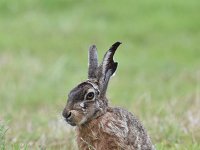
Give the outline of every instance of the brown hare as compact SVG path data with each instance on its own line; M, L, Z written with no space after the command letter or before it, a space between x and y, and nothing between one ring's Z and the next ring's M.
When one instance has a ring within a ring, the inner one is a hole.
M88 79L85 81L79 84L73 89L69 92L67 103L63 111L63 115L67 123L73 126L76 126L77 136L77 142L79 149L84 150L153 150L155 149L151 142L150 138L147 133L140 121L131 113L121 108L114 108L108 105L108 100L106 97L106 92L109 81L110 78L117 69L118 63L113 61L113 57L117 48L121 43L116 41L111 47L104 56L102 63L98 66L97 51L95 44L89 48L89 58Z

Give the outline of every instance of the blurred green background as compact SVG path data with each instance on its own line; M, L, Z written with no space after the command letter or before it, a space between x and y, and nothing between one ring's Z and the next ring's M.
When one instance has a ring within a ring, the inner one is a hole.
M69 126L62 120L61 113L65 105L68 92L77 84L86 79L87 75L87 49L92 44L96 44L101 59L105 52L114 42L119 41L123 43L119 48L114 58L120 63L116 75L111 80L108 91L108 95L111 105L123 107L136 114L144 124L157 148L162 150L177 149L200 149L200 45L200 1L196 0L185 1L179 0L172 0L164 1L156 0L124 1L96 1L34 0L0 0L0 7L0 149L76 149L74 129Z

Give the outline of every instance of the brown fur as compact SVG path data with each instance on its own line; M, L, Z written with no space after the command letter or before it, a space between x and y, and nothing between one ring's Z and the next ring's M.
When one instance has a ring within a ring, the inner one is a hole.
M146 134L146 132L143 127L137 119L130 113L120 108L110 108L109 106L106 113L98 118L93 120L87 124L81 126L76 128L77 132L77 142L81 150L88 150L92 149L99 150L135 150L140 149L145 150L149 150L153 149L150 139Z

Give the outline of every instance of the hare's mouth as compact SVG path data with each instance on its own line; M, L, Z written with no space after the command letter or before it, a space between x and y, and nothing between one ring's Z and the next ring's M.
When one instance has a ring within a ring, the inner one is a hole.
M76 125L73 121L69 120L66 119L66 122L72 126L76 126Z

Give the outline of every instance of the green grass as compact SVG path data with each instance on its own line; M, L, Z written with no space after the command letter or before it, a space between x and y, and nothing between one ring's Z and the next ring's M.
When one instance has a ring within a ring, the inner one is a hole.
M1 150L5 149L5 130L4 126L0 124L0 149L3 149Z
M194 150L200 149L200 76L200 50L199 46L200 32L200 1L194 0L189 1L173 0L164 1L154 0L126 1L94 1L34 0L0 0L0 125L0 145L1 149L76 149L74 129L62 122L61 113L65 105L68 92L78 83L86 79L87 73L87 49L93 43L97 45L99 56L102 57L105 51L116 41L123 41L114 59L119 62L119 67L115 77L113 77L109 87L108 96L112 105L121 106L136 114L144 124L157 148L163 150L189 149Z

